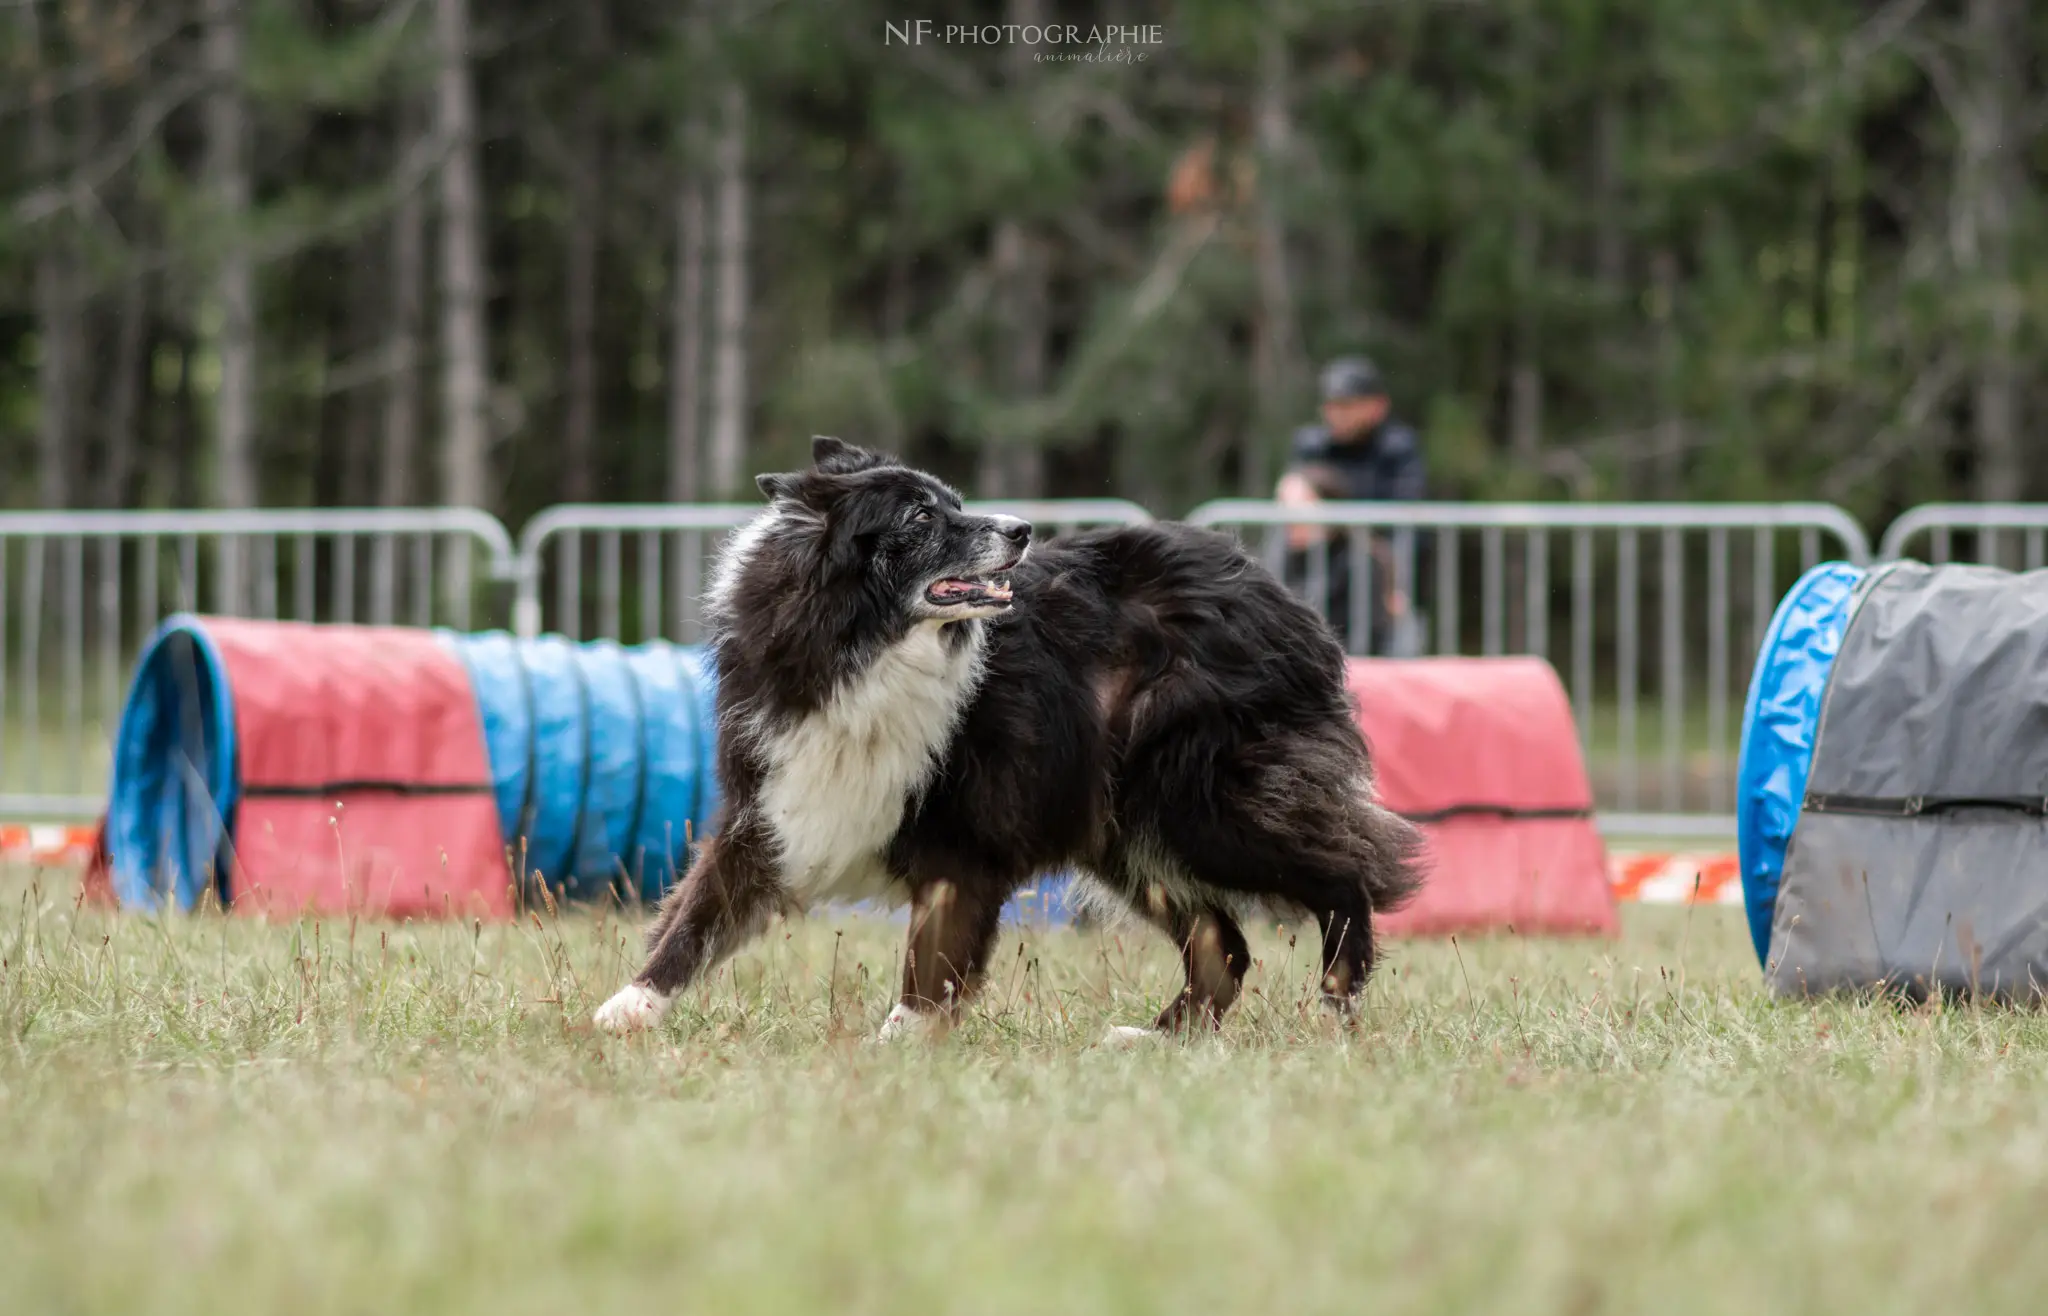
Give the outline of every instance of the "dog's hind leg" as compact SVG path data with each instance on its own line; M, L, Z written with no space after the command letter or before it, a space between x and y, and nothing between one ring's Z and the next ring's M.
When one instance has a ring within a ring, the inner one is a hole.
M1376 964L1375 917L1400 906L1420 885L1415 829L1372 801L1361 748L1338 734L1308 732L1274 739L1242 750L1222 773L1223 789L1211 789L1212 807L1196 809L1186 802L1201 798L1201 782L1155 774L1146 784L1159 783L1140 822L1156 834L1165 853L1200 885L1304 909L1317 918L1323 937L1320 987L1325 1003L1347 1015Z
M665 900L649 933L649 957L638 975L597 1010L593 1023L604 1031L626 1034L652 1025L692 980L724 959L760 931L776 908L788 899L775 874L767 846L742 824L727 835L708 839L695 865Z
M1233 915L1211 904L1193 912L1175 908L1158 921L1180 948L1186 975L1186 985L1155 1021L1154 1028L1163 1033L1192 1033L1198 1030L1219 1030L1223 1016L1238 997L1249 962L1249 944Z
M1326 888L1325 897L1314 910L1322 933L1322 976L1319 983L1324 1005L1348 1019L1353 1013L1356 998L1375 968L1376 943L1370 906L1356 887L1337 882Z
M914 888L901 997L879 1030L880 1041L918 1033L938 1034L950 1027L964 1001L979 985L998 931L1003 898L985 884L942 879L918 883Z
M1222 1019L1239 995L1250 957L1248 943L1235 917L1224 906L1203 897L1180 865L1142 849L1125 852L1104 866L1109 876L1096 884L1123 897L1135 913L1164 932L1181 953L1185 975L1184 986L1148 1029L1126 1026L1113 1027L1105 1041L1121 1045L1158 1034L1189 1034L1220 1029Z
M1334 834L1346 840L1349 860L1333 868L1305 867L1304 876L1320 876L1320 880L1304 882L1293 893L1316 915L1322 932L1322 1000L1347 1018L1378 961L1375 918L1401 906L1419 890L1424 874L1420 859L1420 836L1409 824L1375 804L1361 801L1349 808Z
M1199 880L1225 889L1235 877L1243 895L1270 899L1303 909L1316 917L1321 933L1319 990L1324 1004L1348 1018L1376 965L1377 947L1371 865L1382 861L1365 846L1337 829L1346 821L1340 818L1310 841L1298 830L1266 830L1243 825L1234 837L1211 834L1204 849L1189 849L1209 856L1207 870L1190 862ZM1214 856L1234 853L1239 862L1229 869L1215 862ZM1242 881L1244 874L1257 874L1258 883Z

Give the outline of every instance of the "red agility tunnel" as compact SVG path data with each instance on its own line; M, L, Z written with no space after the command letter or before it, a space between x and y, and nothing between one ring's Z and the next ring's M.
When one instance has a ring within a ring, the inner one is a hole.
M510 916L511 884L478 705L462 660L427 630L180 617L166 624L144 658L123 717L106 838L111 881L126 906L195 908L209 892L238 911L279 914L360 912L383 916Z
M1549 664L1537 658L1351 660L1347 681L1374 758L1382 804L1418 823L1427 838L1430 876L1417 900L1385 919L1385 929L1395 934L1435 934L1508 929L1524 933L1614 935L1618 930L1604 847L1594 824L1590 786L1567 694Z
M207 628L225 664L233 691L241 778L229 898L236 909L278 912L368 910L387 916L510 915L511 887L479 712L464 664L428 631L381 627L282 625L207 619Z

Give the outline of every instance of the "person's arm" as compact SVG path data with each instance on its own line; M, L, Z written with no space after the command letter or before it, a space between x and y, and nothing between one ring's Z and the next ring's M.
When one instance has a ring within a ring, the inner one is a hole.
M1276 486L1276 501L1285 506L1312 506L1327 498L1343 496L1342 482L1337 473L1320 460L1325 453L1326 435L1318 426L1305 426L1296 430L1291 443L1292 460ZM1322 527L1306 524L1287 526L1287 541L1291 549L1302 550L1317 542L1324 534Z
M1397 618L1407 614L1409 604L1407 596L1400 586L1392 543L1382 534L1375 534L1369 539L1374 566L1389 615Z
M1390 500L1419 501L1426 497L1426 470L1419 436L1406 425L1391 423L1381 437L1379 481L1383 496ZM1385 582L1385 598L1389 614L1399 618L1408 611L1409 602L1398 581L1392 543L1382 536L1375 536L1372 545L1376 568Z

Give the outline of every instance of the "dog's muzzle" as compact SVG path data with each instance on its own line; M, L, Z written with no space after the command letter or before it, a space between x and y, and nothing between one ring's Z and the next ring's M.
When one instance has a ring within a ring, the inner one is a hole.
M1013 594L1007 573L1020 564L1028 551L1032 530L1028 522L1012 517L991 515L988 519L994 542L991 555L996 560L986 571L942 578L927 587L924 597L928 603L943 609L980 609L1005 610L1012 604Z

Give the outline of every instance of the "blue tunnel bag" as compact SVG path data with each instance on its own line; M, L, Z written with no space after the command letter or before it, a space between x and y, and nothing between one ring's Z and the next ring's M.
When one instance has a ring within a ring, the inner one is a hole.
M1782 871L1805 792L1828 679L1851 614L1854 596L1866 573L1861 567L1837 562L1818 565L1802 576L1781 602L1768 626L1750 683L1742 726L1736 793L1739 860L1747 920L1758 960L1766 961Z
M115 896L125 908L194 910L210 890L224 900L237 791L234 706L224 663L198 616L178 613L162 622L143 646L116 732L106 826L109 875Z
M504 836L522 873L573 899L613 890L629 898L655 901L688 866L691 844L706 835L717 812L715 675L704 651L657 641L626 648L607 641L579 644L555 635L524 641L500 632L471 634L443 633L468 668L481 712Z

